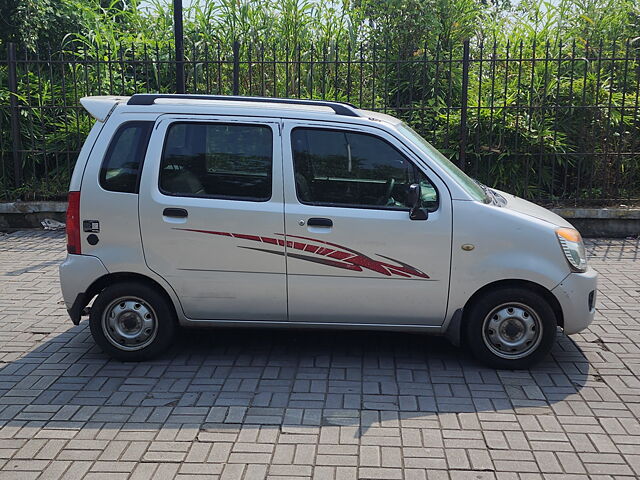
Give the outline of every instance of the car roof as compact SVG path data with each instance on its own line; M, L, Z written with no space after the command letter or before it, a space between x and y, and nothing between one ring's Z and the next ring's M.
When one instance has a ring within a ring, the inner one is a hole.
M315 120L350 121L357 123L383 122L392 125L402 123L399 119L383 113L360 109L348 103L326 101L256 97L188 95L140 94L132 96L96 96L84 97L80 101L84 108L97 120L103 122L117 106L122 112L129 111L156 113L211 113L212 107L217 113L250 116L294 118Z

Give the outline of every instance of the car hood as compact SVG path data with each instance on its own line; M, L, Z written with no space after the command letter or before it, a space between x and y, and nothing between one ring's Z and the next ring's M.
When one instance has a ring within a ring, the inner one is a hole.
M573 227L567 220L545 208L516 196L511 194L494 189L491 189L497 192L506 199L506 203L503 207L517 212L526 215L545 221L560 227Z

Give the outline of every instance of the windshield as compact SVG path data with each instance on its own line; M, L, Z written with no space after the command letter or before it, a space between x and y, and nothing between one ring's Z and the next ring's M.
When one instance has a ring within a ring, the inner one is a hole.
M440 167L444 169L450 176L454 178L461 187L474 199L478 201L487 201L487 195L481 186L475 181L467 175L459 168L410 127L403 122L396 127L427 154L429 158L438 163Z

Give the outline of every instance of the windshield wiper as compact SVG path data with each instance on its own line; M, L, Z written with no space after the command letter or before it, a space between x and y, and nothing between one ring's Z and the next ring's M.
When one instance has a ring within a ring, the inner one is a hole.
M489 187L488 187L473 177L472 179L483 191L485 195L485 203L492 203L496 205L497 201L494 194Z

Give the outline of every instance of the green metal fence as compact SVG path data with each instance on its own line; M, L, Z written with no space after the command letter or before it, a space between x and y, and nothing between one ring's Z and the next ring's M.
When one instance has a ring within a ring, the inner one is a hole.
M116 51L80 45L32 53L9 44L5 57L0 59L0 196L6 200L63 198L75 159L92 122L79 103L81 96L176 91L176 72L184 71L186 93L198 93L324 99L352 102L361 107L400 116L471 175L486 183L543 203L598 204L640 201L640 50L629 43L611 45L487 44L466 42L456 46L427 45L398 48L388 45L309 45L292 48L280 45L255 45L185 44L185 63L174 61L172 45L123 45Z

